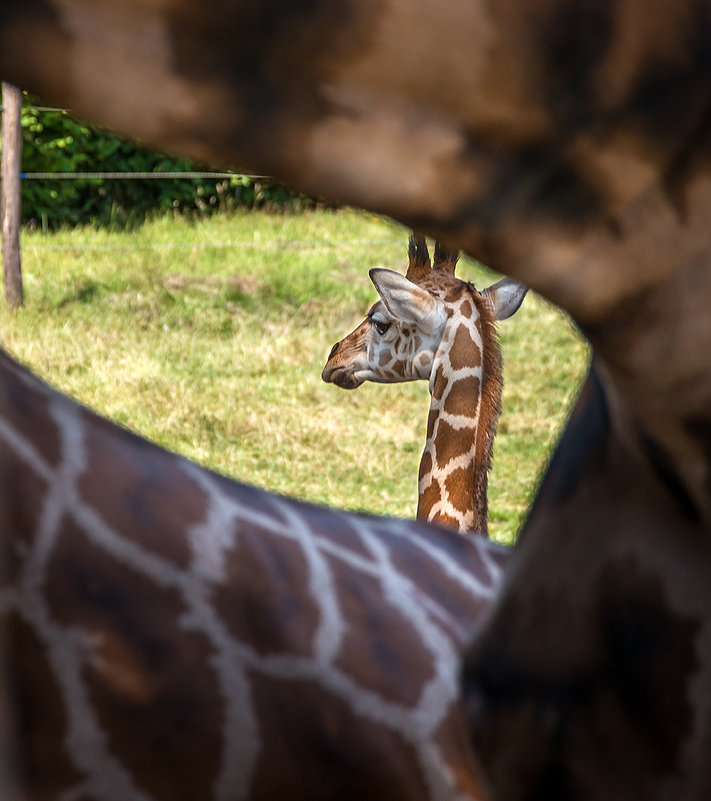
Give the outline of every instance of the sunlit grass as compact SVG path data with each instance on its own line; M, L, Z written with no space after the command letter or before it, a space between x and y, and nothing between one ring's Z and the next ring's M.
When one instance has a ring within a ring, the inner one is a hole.
M395 224L356 212L319 211L295 216L240 214L195 222L164 217L126 234L87 230L24 234L22 243L26 306L16 314L0 311L3 345L53 384L116 421L211 468L256 485L320 503L381 514L414 517L416 505L416 479L429 399L425 383L391 386L368 384L349 394L321 381L320 373L330 347L360 320L375 296L366 272L374 265L403 269L408 232ZM565 318L542 300L529 296L517 316L501 325L505 378L504 408L490 484L491 531L497 539L511 541L577 387L586 359L586 348ZM497 277L466 261L459 273L483 287Z

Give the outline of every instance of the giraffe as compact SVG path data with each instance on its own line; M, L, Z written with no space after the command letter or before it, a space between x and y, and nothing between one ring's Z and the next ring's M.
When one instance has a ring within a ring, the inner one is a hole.
M217 476L102 419L46 386L0 351L0 522L5 572L0 583L0 632L3 636L4 682L2 727L13 713L13 762L3 749L2 781L13 768L17 795L8 791L2 800L87 799L94 801L195 801L362 799L416 801L484 799L478 769L466 731L457 674L464 648L491 600L509 552L481 537L472 541L413 522L369 519L291 501Z
M369 274L380 298L357 328L333 347L322 373L322 379L349 390L368 380L387 383L421 379L428 380L431 398L426 442L419 469L417 517L465 532L477 532L488 536L487 486L496 429L501 410L501 354L494 323L514 315L528 290L517 282L507 278L480 292L471 284L457 279L454 274L459 254L436 243L432 266L425 240L414 235L410 238L408 271L405 277L393 271L375 268Z
M165 149L275 177L311 194L365 207L470 253L504 274L515 277L566 310L590 341L593 356L589 377L530 511L495 603L469 647L462 682L470 728L494 799L509 801L545 796L600 800L632 797L705 799L711 790L708 750L711 687L709 530L711 526L711 366L711 331L705 323L711 294L711 199L709 118L711 75L711 0L591 2L587 0L406 0L284 2L197 4L68 0L5 0L0 35L0 74L51 102Z

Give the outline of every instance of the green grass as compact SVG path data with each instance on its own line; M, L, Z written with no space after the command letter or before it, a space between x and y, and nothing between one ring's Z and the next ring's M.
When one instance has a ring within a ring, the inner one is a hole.
M354 327L376 297L366 272L375 265L404 269L408 231L394 224L363 213L319 211L296 216L272 216L256 213L219 216L201 221L161 218L127 234L85 229L54 234L24 233L22 245L26 306L18 312L0 311L2 345L48 381L103 414L158 443L235 478L285 494L344 508L408 517L415 514L417 470L424 437L429 398L425 382L393 386L367 384L351 393L323 383L319 375L331 345ZM501 325L505 382L504 407L490 484L491 534L501 541L511 542L579 383L587 358L586 348L564 316L540 299L529 296L517 316ZM466 260L458 273L484 287L497 276Z

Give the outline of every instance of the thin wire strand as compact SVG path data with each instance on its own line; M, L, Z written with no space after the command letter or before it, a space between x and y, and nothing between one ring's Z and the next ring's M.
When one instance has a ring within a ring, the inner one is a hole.
M67 114L71 113L69 110L52 107L42 106L22 105L22 110L30 110L46 112L55 112ZM5 105L0 105L0 112L3 112L5 109Z
M207 178L211 179L246 178L253 180L267 180L269 176L257 175L246 175L237 173L223 172L177 171L166 171L164 172L21 172L19 178L29 180L35 179L44 180L63 180L94 179L119 180L173 179L177 178L196 179Z

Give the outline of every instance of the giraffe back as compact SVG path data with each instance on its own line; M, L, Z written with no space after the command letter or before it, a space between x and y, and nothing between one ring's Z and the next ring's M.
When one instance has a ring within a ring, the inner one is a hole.
M281 498L210 473L115 426L56 393L0 353L0 548L6 570L0 585L0 630L4 645L3 693L9 687L20 788L30 800L65 797L110 801L325 799L482 799L478 768L466 733L457 680L461 654L493 596L507 552L481 538L469 541L419 524L350 515Z

